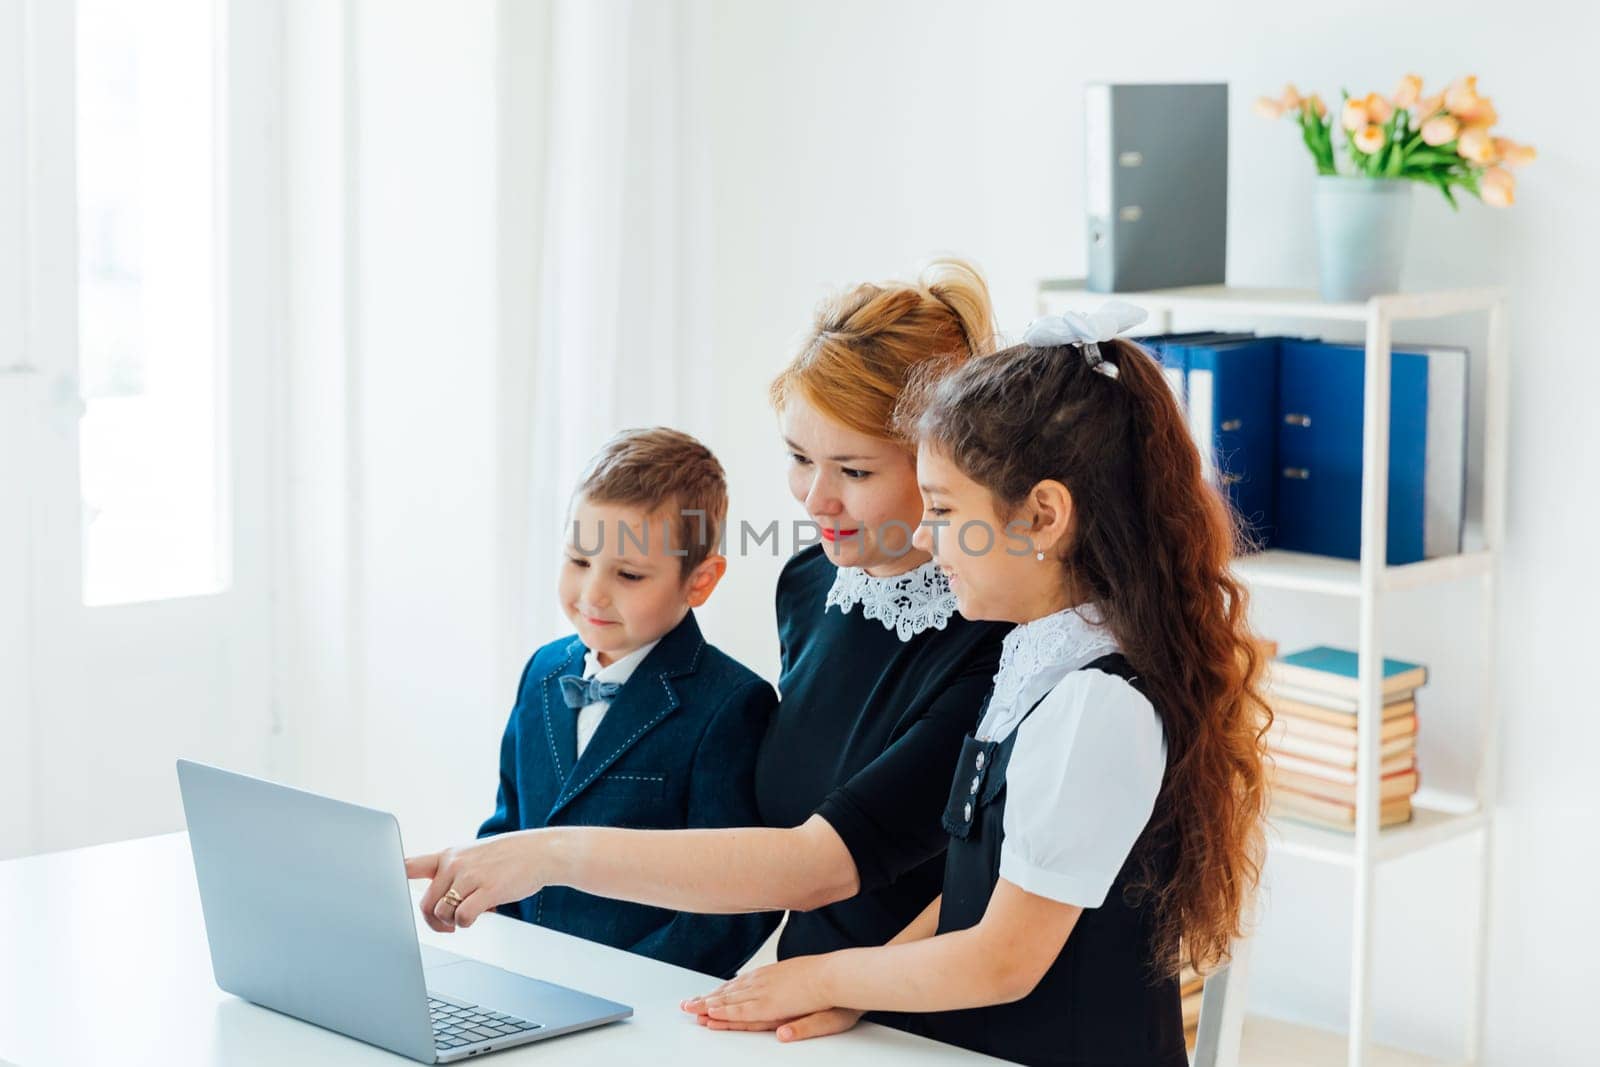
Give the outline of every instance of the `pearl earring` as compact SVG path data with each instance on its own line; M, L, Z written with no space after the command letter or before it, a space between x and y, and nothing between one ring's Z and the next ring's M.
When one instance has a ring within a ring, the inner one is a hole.
M1045 554L1041 551L1036 553L1036 559L1042 562L1045 558Z

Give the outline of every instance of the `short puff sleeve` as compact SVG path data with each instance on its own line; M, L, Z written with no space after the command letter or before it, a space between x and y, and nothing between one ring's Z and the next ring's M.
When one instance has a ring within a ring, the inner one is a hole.
M1147 698L1122 677L1086 668L1068 674L1020 726L1008 766L1000 876L1029 893L1085 908L1099 908L1152 814L1166 769L1166 745L1161 718Z

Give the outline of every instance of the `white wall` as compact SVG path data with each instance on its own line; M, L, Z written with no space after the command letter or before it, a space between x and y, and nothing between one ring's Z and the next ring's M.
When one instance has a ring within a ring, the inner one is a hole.
M1490 1063L1571 1062L1594 1044L1579 1037L1600 921L1585 903L1600 872L1591 767L1600 729L1587 679L1599 578L1590 543L1600 520L1594 477L1600 446L1592 411L1600 367L1582 342L1600 274L1592 243L1600 229L1600 145L1573 125L1600 24L1593 7L1472 3L1441 9L1358 0L1335 9L1275 4L831 3L802 6L714 2L707 74L716 212L713 344L724 416L709 439L729 467L735 510L764 517L793 515L764 389L824 288L904 273L931 250L974 256L990 277L1002 324L1015 332L1032 316L1036 281L1083 273L1081 90L1086 81L1228 81L1232 86L1229 279L1237 284L1315 284L1309 201L1313 173L1292 128L1252 117L1250 101L1292 79L1307 91L1387 91L1410 70L1436 88L1458 73L1477 73L1513 136L1537 144L1542 158L1522 173L1521 204L1503 215L1471 202L1457 215L1419 188L1407 286L1505 283L1514 298L1509 537L1499 623L1504 729L1487 1039ZM1448 1055L1455 1050L1476 887L1468 842L1387 868L1379 880L1376 1036ZM1325 868L1285 858L1273 863L1252 991L1252 1009L1339 1027L1345 1016L1348 878ZM1466 596L1405 601L1386 620L1397 649L1431 663L1438 681L1425 693L1422 768L1430 785L1469 782L1476 628ZM736 559L707 616L712 639L771 672L777 646L769 622L775 561ZM1288 643L1355 640L1355 614L1311 599L1262 598L1261 626Z

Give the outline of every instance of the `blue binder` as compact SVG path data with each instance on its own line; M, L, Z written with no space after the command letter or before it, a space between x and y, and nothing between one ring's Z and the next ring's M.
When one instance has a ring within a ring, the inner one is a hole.
M1276 547L1352 559L1360 559L1364 352L1357 346L1286 340L1279 348L1279 420L1277 428ZM1464 499L1467 362L1465 349L1395 349L1391 359L1391 391L1387 563L1395 566L1460 551Z
M1247 333L1208 331L1185 332L1143 336L1136 339L1148 348L1161 360L1164 374L1181 408L1187 409L1186 377L1189 345L1251 339L1253 334Z
M1264 547L1272 541L1275 523L1275 464L1279 337L1185 343L1182 354L1186 367L1187 417L1207 480L1223 492L1237 516L1247 544Z

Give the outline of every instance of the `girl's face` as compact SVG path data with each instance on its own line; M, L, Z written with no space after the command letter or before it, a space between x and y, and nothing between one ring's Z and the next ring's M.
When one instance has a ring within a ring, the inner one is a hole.
M899 574L927 561L928 555L912 546L912 536L922 511L915 460L899 443L859 433L822 414L801 397L788 400L780 419L784 439L790 453L789 484L792 493L820 529L825 554L838 566L860 567L877 576Z
M1035 531L1025 517L1008 520L997 512L992 492L966 475L942 452L923 443L918 450L917 473L924 504L923 523L917 534L917 545L930 553L949 579L964 619L1022 623L1048 615L1067 606L1062 567L1052 546L1036 541L1036 537L1052 538L1053 531ZM1042 562L1035 554L1044 549Z

